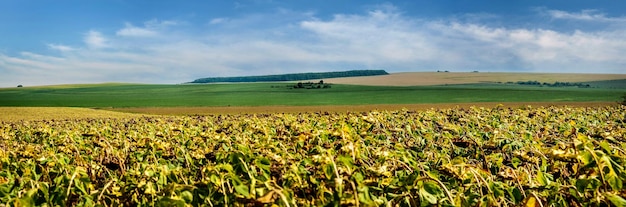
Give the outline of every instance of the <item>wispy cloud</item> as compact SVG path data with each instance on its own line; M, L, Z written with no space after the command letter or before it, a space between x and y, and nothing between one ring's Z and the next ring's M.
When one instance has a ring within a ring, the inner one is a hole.
M48 48L62 52L67 52L75 50L75 48L66 45L58 44L47 44Z
M126 24L125 28L121 29L116 32L116 35L120 36L139 37L149 37L157 35L157 32L149 29L144 28L136 27L129 23L126 23Z
M622 23L626 22L626 17L607 17L606 14L600 12L596 10L583 10L579 12L570 12L558 10L546 10L547 14L553 18L558 19L580 20L583 21L590 21L613 22L622 22Z
M155 19L148 21L144 22L144 26L142 27L135 26L129 22L125 23L125 27L117 31L116 35L120 36L133 37L151 37L158 36L160 31L166 30L169 27L174 26L180 24L179 22L175 21L160 21Z
M218 24L226 22L229 19L225 18L214 18L210 20L209 23L210 24Z
M229 17L227 27L220 23L226 19L207 20L210 24L185 26L177 21L150 20L136 26L128 22L112 33L107 33L91 30L85 34L82 45L48 44L49 49L60 52L51 55L26 52L13 56L0 54L1 86L120 81L125 82L179 83L208 76L253 75L279 73L379 68L392 72L407 71L431 71L441 69L457 71L518 71L623 73L626 66L626 29L617 27L596 31L579 30L567 32L544 28L508 28L491 26L474 19L470 21L459 21L457 17L446 19L421 19L404 16L398 9L385 5L359 14L337 14L329 19L319 19L309 12L283 11L271 14L253 14L239 18ZM618 20L590 11L578 13L554 13L555 18L584 18ZM272 22L272 26L264 27L258 22ZM138 37L156 37L148 41Z

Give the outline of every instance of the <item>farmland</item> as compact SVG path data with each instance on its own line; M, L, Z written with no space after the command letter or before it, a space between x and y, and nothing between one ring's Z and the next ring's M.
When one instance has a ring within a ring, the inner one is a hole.
M373 110L384 111L407 110L416 110L420 111L432 109L442 109L459 108L482 107L490 108L500 106L510 108L517 108L529 106L541 107L558 106L562 107L566 106L573 107L595 107L614 106L618 104L614 102L511 102L505 103L485 102L473 103L448 103L426 104L385 104L363 105L329 105L307 106L237 106L215 107L140 107L118 108L107 108L107 110L137 114L164 115L213 115L252 114L277 113L333 112L343 113L348 112L368 112Z
M127 118L148 116L150 115L144 115L127 113L123 113L103 110L99 110L84 108L60 107L0 107L0 121L34 121L57 120L77 119L86 118Z
M420 110L373 111L357 113L238 114L232 115L129 117L107 118L78 118L62 120L27 121L0 121L0 204L21 206L92 205L114 206L159 205L255 206L262 205L295 206L378 206L382 205L439 206L623 206L625 202L626 124L626 107L616 105L608 107L534 107L509 108L498 106L487 108L478 107Z
M0 89L0 106L35 106L58 107L122 108L129 107L192 107L263 106L307 106L397 104L462 103L491 102L617 102L626 91L625 89L587 88L556 88L525 86L458 85L440 86L369 86L333 84L332 88L311 90L290 88L291 83L244 83L238 84L165 85L133 84L102 84L55 87L32 87Z
M551 73L499 73L481 72L477 73L457 72L407 72L403 73L393 73L389 75L361 77L334 78L325 80L339 84L389 86L424 86L433 85L456 84L471 84L493 82L506 82L529 81L550 82L548 83L558 82L586 82L618 80L623 83L626 78L626 74L573 74Z
M625 93L623 80L597 76L561 76L559 81L594 82L591 88L563 87L544 87L485 83L478 74L462 80L441 72L438 84L416 85L414 80L388 79L387 85L353 85L340 79L324 80L333 87L320 89L294 89L294 83L196 84L168 85L112 83L49 86L0 89L0 151L0 206L255 206L626 206L626 158L626 106L616 104ZM552 81L553 75L528 77L519 80ZM362 78L389 78L395 74ZM490 77L490 80L506 81L513 80Z

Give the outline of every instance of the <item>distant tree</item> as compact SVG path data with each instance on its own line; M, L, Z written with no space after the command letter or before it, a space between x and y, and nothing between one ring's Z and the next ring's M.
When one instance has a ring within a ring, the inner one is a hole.
M24 86L23 85L19 85L16 87L20 88Z
M382 75L388 75L387 71L381 70L353 70L349 71L331 72L307 73L283 74L277 75L250 76L230 77L213 77L196 79L190 83L204 83L227 82L257 82L280 81L288 81L307 80L328 78L347 77L365 76Z

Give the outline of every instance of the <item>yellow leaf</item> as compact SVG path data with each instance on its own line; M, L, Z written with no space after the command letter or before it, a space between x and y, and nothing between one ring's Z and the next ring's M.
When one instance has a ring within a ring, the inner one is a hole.
M274 202L274 197L275 191L271 191L269 192L265 195L256 199L257 202L262 203L270 203Z
M526 202L524 206L527 207L538 207L540 206L537 201L535 197L533 196L529 197L526 201Z

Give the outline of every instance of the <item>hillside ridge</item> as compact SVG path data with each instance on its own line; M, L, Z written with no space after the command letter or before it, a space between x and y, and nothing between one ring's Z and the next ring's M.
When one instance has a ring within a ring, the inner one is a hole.
M305 80L318 79L333 78L352 77L371 76L386 75L390 74L383 70L351 70L347 71L325 72L296 73L271 75L249 76L220 77L213 77L203 78L197 79L188 83L208 83L231 82L263 82L286 81L294 81Z

